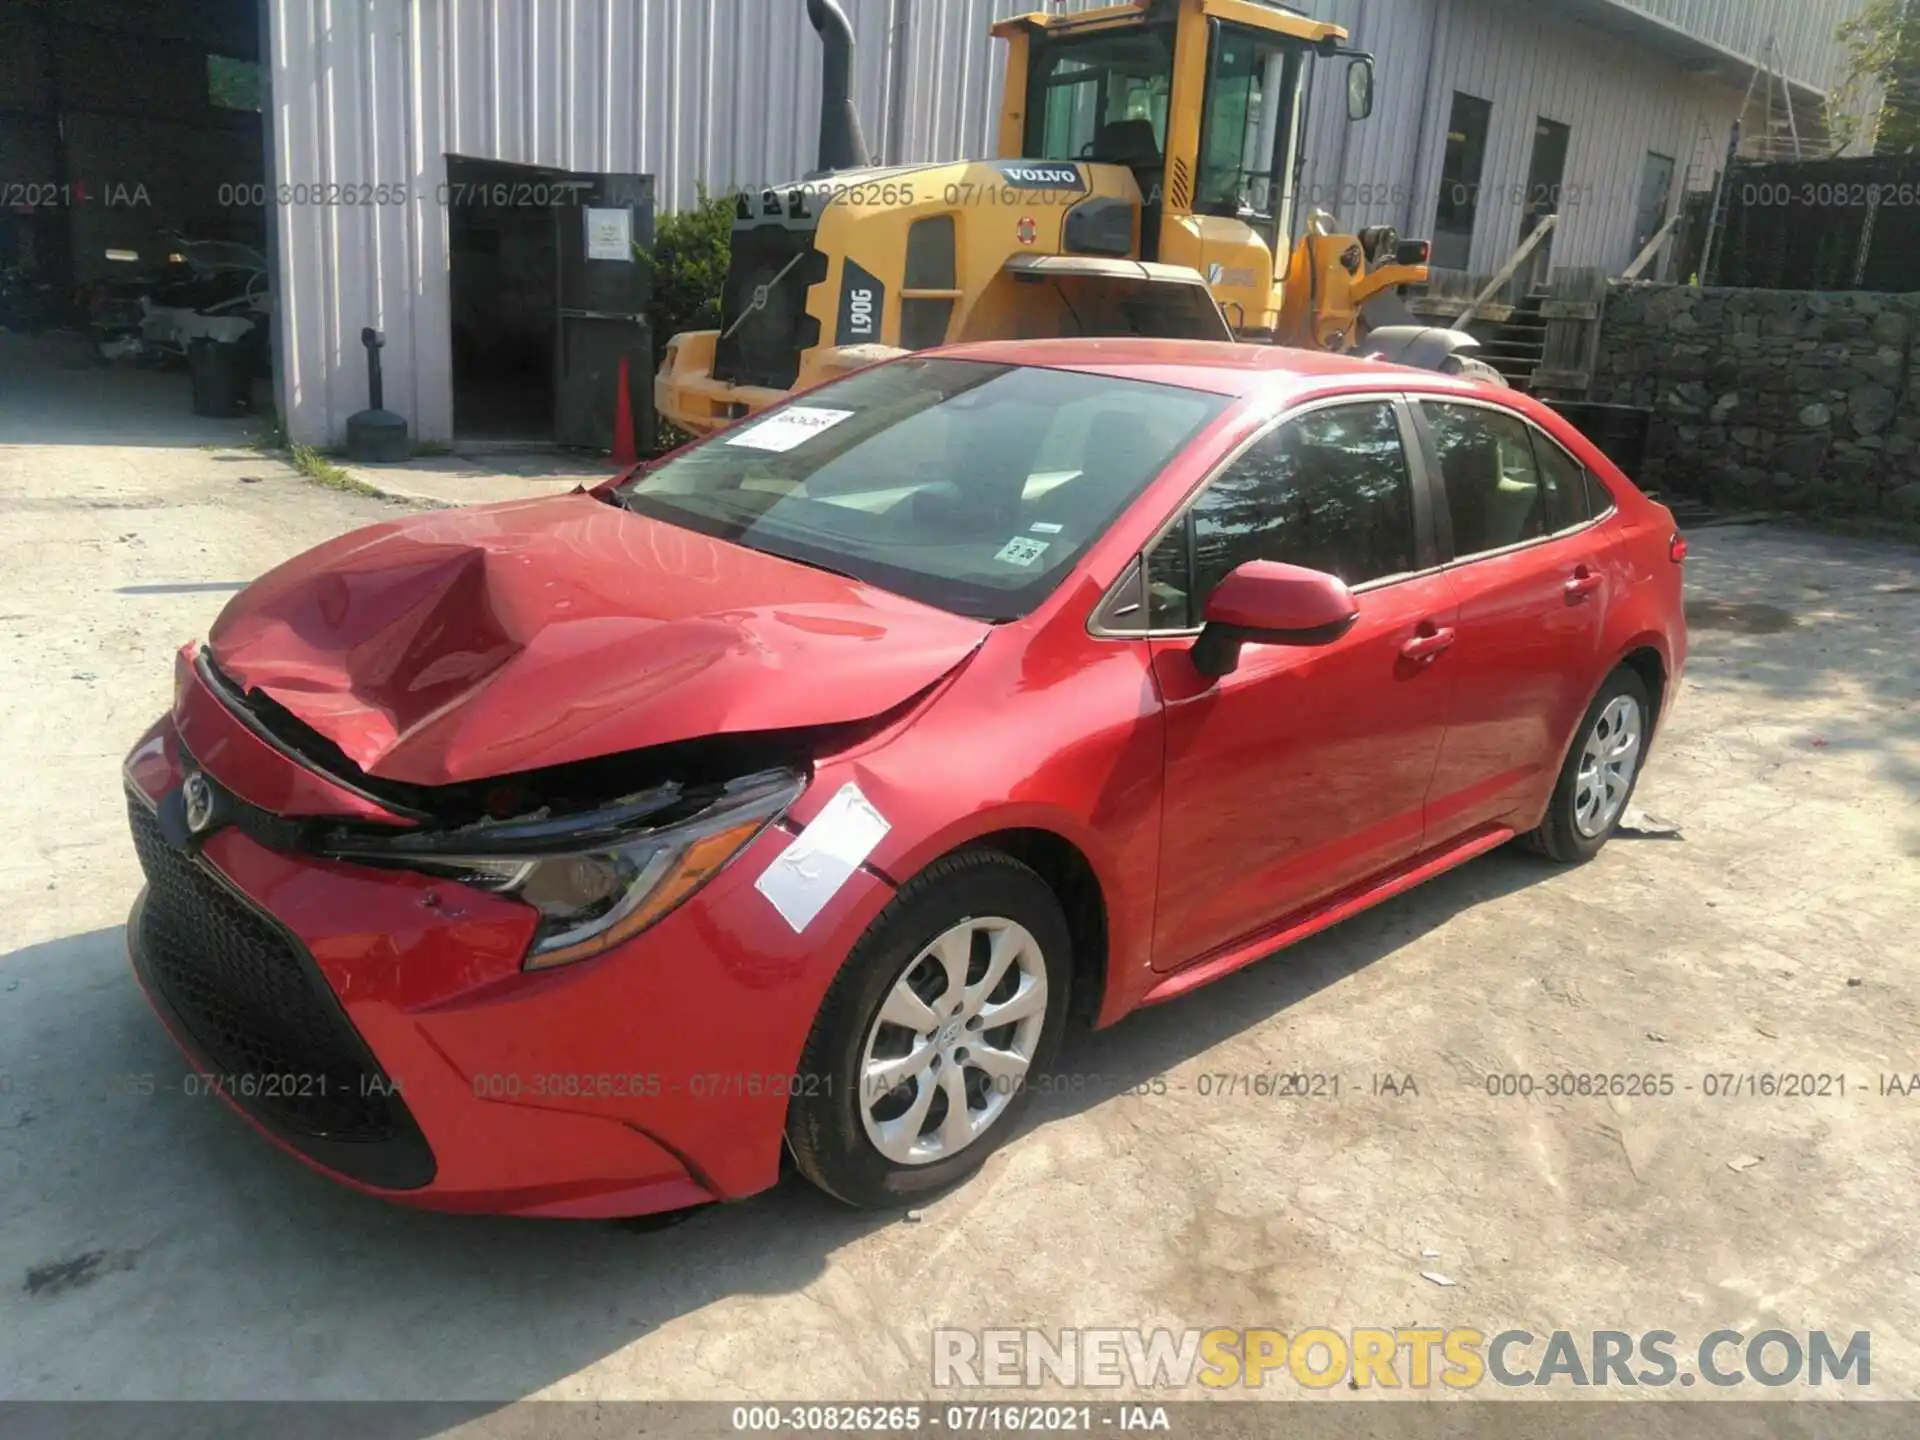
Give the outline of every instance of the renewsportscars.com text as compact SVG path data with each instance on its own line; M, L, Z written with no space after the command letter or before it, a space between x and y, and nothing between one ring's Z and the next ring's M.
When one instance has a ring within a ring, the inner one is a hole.
M1127 1387L1138 1390L1257 1388L1288 1383L1310 1389L1470 1389L1484 1386L1585 1389L1599 1387L1869 1387L1870 1332L1716 1330L1690 1342L1667 1330L1532 1331L1511 1328L1492 1333L1470 1328L1306 1328L1291 1333L1266 1327L1145 1329L1116 1327L1050 1330L1028 1328L938 1329L932 1335L932 1381L938 1388Z

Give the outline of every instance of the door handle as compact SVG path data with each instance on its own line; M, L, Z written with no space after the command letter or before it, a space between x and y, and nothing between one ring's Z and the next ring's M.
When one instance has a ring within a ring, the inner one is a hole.
M1428 628L1404 641L1399 649L1404 658L1423 662L1433 659L1454 643L1455 633L1453 627L1441 627L1436 629Z
M1596 590L1603 584L1604 578L1601 574L1592 570L1588 565L1578 565L1572 577L1565 583L1564 592L1570 602L1580 601L1588 594Z

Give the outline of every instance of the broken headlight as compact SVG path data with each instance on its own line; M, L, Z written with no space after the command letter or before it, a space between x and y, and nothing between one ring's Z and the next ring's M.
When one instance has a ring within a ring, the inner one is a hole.
M540 920L526 958L525 968L547 968L595 956L641 932L695 892L788 807L805 786L805 776L790 770L765 771L690 796L671 785L584 815L477 824L453 831L419 832L373 841L346 836L322 846L334 857L421 870L519 900L537 910Z

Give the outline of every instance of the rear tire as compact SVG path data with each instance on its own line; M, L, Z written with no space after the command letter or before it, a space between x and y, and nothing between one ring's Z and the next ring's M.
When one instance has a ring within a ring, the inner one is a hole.
M1577 728L1541 824L1521 838L1526 847L1563 864L1581 863L1596 855L1617 827L1629 804L1644 760L1653 712L1647 689L1637 673L1622 665L1607 678Z
M1057 1049L1067 1013L1073 965L1069 927L1058 899L1037 872L1002 852L979 848L939 859L901 889L861 938L829 989L803 1051L798 1090L789 1107L786 1138L798 1169L819 1188L856 1207L874 1208L911 1203L971 1175L1017 1126L1029 1085Z

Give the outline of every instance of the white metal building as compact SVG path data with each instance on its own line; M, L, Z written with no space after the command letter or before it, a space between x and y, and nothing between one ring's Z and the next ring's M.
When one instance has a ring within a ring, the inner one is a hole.
M292 198L271 208L279 318L275 336L280 407L292 440L337 444L349 414L367 404L361 328L385 332L386 400L430 443L455 439L453 337L458 318L448 278L458 207L447 204L451 156L573 173L649 173L662 209L689 203L701 185L717 190L795 179L812 163L821 51L799 0L264 0L269 190ZM1437 261L1475 272L1493 269L1517 241L1528 185L1551 171L1562 217L1552 249L1553 264L1625 266L1646 223L1713 181L1749 83L1765 68L1812 128L1840 62L1833 29L1862 0L1304 0L1299 7L1339 22L1379 58L1378 104L1370 120L1348 126L1327 67L1312 106L1305 196L1351 226L1388 222L1413 235L1446 232ZM1044 0L843 0L856 28L857 98L873 148L889 164L991 154L999 99L997 44L986 35L992 19L1040 7ZM336 203L343 186L375 203Z

